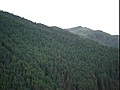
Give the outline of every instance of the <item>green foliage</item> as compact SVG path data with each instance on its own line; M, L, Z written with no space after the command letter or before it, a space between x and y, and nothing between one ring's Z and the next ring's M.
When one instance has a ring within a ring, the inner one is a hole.
M99 30L94 31L90 29L85 27L79 27L81 26L77 27L68 29L66 30L82 37L87 38L91 40L93 40L100 43L101 44L105 45L106 46L117 48L119 48L119 44L118 46L119 42L119 36L117 35L111 35L107 33L103 32Z
M6 12L0 11L0 90L119 90L119 76L118 53L118 49L110 48L106 46L103 46L99 44L98 43L88 39L82 38L78 36L61 29L53 28L41 24L37 24Z

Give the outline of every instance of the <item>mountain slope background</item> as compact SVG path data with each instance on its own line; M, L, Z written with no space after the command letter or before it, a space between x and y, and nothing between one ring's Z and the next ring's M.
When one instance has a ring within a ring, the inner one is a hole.
M73 34L59 28L59 31L58 29L54 29L45 25L41 24L34 23L18 16L16 16L7 12L0 11L0 90L119 90L119 62L118 64L119 59L118 58L119 50L117 49L104 46L92 40L86 39Z
M77 27L72 28L68 29L65 29L68 31L75 34L83 37L86 38L99 42L101 44L111 47L119 48L119 36L117 35L111 35L102 31L98 30L95 30L97 31L84 27L79 26Z

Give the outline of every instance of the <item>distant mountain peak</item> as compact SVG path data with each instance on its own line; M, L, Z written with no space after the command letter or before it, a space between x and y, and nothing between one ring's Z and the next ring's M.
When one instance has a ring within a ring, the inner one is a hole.
M77 26L79 27L74 27L69 29L65 29L68 31L75 34L83 37L86 38L93 40L100 43L101 44L112 47L117 47L118 49L119 38L114 38L117 37L118 37L118 35L114 36L105 32L104 32L100 30L93 30L89 28L85 27Z

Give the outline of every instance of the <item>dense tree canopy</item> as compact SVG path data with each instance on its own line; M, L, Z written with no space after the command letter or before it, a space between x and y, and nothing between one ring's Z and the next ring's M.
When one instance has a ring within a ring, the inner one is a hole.
M111 35L100 30L94 30L84 27L79 26L77 27L72 28L68 29L65 29L68 31L75 34L88 39L98 42L101 44L105 45L110 47L119 48L119 35Z
M61 29L54 29L50 27L40 24L34 23L30 21L8 13L6 12L0 11L0 90L119 90L119 72L118 53L118 49L112 48L98 44L98 43L88 39L83 38L73 34Z

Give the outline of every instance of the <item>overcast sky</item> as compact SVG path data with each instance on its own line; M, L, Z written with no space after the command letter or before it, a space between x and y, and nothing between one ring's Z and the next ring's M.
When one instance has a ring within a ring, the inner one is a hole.
M90 28L94 30L101 30L105 32L109 33L113 35L119 34L119 0L0 0L0 10L6 11L25 18L30 20L34 22L41 23L50 26L57 26L63 28L70 28L79 26L86 27Z

